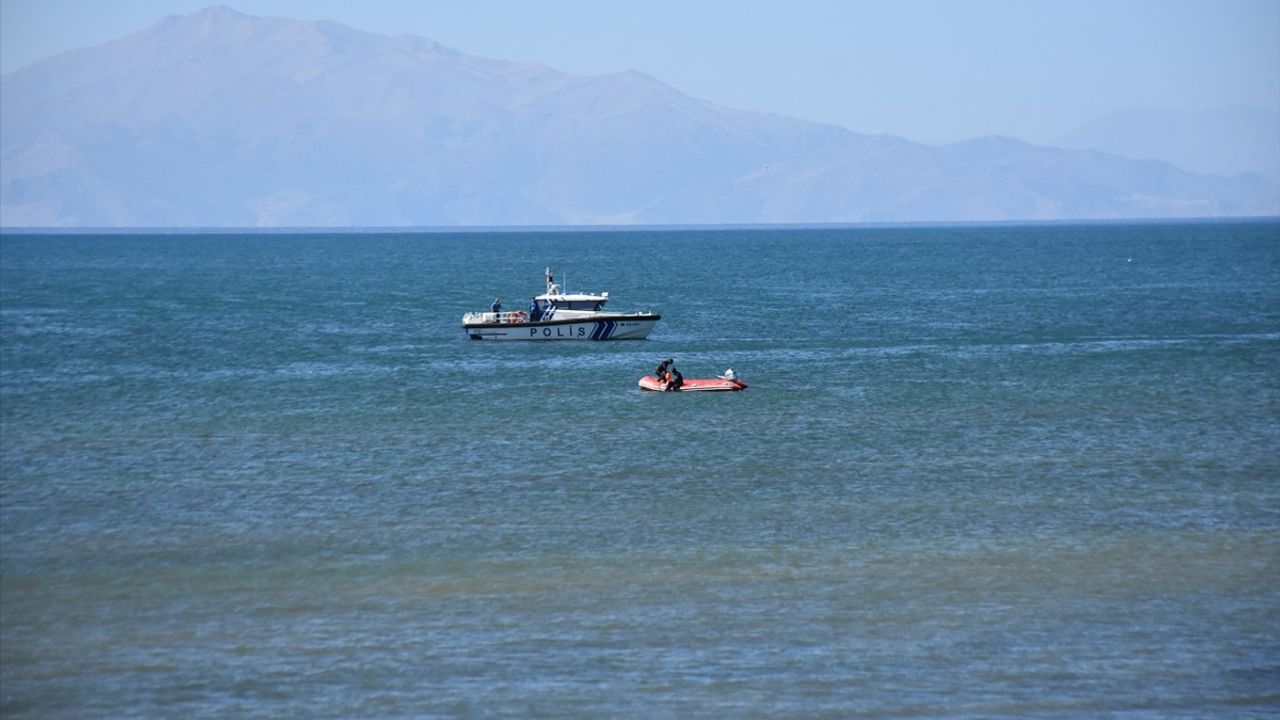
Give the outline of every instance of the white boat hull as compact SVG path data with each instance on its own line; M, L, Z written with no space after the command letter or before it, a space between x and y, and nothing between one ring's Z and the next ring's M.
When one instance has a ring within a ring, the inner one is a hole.
M476 340L614 340L645 339L660 319L659 315L617 315L610 317L600 317L589 319L559 320L517 323L464 323L463 327L469 338Z

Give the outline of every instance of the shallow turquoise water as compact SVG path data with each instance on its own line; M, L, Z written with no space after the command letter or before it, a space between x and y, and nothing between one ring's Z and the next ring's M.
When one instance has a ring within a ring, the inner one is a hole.
M241 716L372 717L1276 717L1280 704L1280 224L1228 223L823 229L301 234L4 235L0 242L0 708L5 717ZM488 344L465 340L458 318L500 296L513 305L539 291L548 264L574 289L611 292L615 309L655 309L664 317L646 342ZM691 378L735 368L752 386L743 394L640 394L634 382L667 356Z

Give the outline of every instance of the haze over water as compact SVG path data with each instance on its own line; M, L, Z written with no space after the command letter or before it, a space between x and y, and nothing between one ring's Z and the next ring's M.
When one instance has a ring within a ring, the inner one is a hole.
M2 235L0 243L0 715L24 717L1135 717L1275 717L1280 707L1280 223L1230 223L642 231ZM546 265L572 290L611 291L611 308L657 310L664 317L647 341L600 343L468 342L458 320L499 296L513 309L541 290ZM634 383L667 356L690 378L736 369L751 389L734 394L641 394Z

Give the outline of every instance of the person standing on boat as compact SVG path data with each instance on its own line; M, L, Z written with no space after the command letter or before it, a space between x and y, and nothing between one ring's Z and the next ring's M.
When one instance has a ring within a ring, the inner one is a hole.
M501 301L500 297L496 297L491 306L491 310L494 314L494 322L500 322L501 305Z
M666 382L667 368L674 361L671 359L662 360L657 367L654 374L655 378L660 382Z
M539 310L536 298L531 300L528 312L531 322L536 322L540 319L539 314Z

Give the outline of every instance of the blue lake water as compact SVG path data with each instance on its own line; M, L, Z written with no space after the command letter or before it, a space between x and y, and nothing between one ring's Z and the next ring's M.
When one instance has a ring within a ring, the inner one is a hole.
M1280 222L614 231L0 235L0 712L5 718L238 717L393 718L1078 717L1280 717ZM648 340L598 343L468 342L459 318L500 296L513 309L541 290L546 265L572 290L610 291L614 310L656 310L664 317ZM669 356L688 378L735 369L751 388L734 394L641 394L635 381Z

